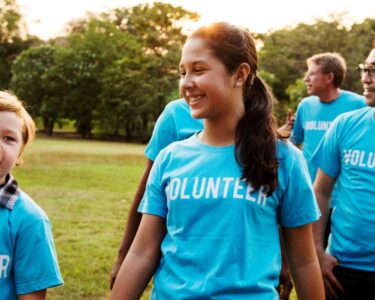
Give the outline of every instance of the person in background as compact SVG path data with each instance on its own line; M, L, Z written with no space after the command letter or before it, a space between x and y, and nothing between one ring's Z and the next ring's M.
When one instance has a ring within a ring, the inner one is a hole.
M365 63L359 66L367 107L340 115L333 123L320 144L311 161L319 168L314 186L315 193L323 216L314 226L314 233L316 248L324 280L327 299L348 299L375 300L375 166L375 47L370 53ZM332 214L331 239L326 252L324 247L323 238L328 216L331 195L333 187L337 181L337 199Z
M134 239L136 233L138 229L142 214L137 211L142 198L144 194L147 180L154 161L161 150L173 142L182 140L188 138L196 132L203 129L203 120L191 118L190 108L184 99L178 99L168 103L156 123L151 138L145 150L146 160L146 166L130 208L125 229L116 260L111 272L110 279L110 287L112 288L120 267Z
M21 190L11 173L14 167L20 164L22 155L27 145L33 140L35 133L35 125L32 119L16 96L8 92L0 91L0 215L0 299L9 300L17 299L22 300L41 300L46 298L47 288L64 284L59 269L52 234L50 221L42 209L25 193Z
M138 299L141 295L151 277L155 273L151 299L196 299L209 297L213 299L279 299L276 289L281 265L278 228L279 222L283 227L283 235L291 272L299 299L324 299L324 293L320 270L313 243L311 222L318 220L319 214L304 160L299 151L278 134L272 111L272 96L263 82L257 75L257 58L254 40L247 31L226 23L215 23L210 26L200 28L188 38L183 48L180 66L180 91L189 105L193 118L204 119L204 129L184 141L173 143L161 151L154 163L147 184L147 188L139 209L143 214L139 229L119 272L112 290L111 299Z

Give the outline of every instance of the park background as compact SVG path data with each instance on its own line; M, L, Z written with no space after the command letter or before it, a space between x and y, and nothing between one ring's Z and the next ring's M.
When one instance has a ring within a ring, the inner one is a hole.
M38 124L38 136L35 142L26 152L24 165L16 169L15 174L24 190L31 195L50 217L65 285L49 291L49 299L106 299L109 294L108 282L110 271L115 259L129 207L145 163L143 151L158 116L168 101L178 98L178 65L181 46L187 34L202 19L197 12L165 2L149 2L107 9L70 20L59 35L43 39L31 33L19 4L16 0L0 0L0 89L11 90L24 101ZM362 90L356 66L366 58L375 35L375 18L368 17L356 22L348 22L349 13L343 12L258 33L249 27L256 40L259 53L260 76L269 84L275 96L275 110L282 123L287 108L295 109L298 103L306 94L303 78L306 68L305 59L318 52L339 52L347 60L348 72L343 88L361 93ZM374 12L373 7L363 7Z

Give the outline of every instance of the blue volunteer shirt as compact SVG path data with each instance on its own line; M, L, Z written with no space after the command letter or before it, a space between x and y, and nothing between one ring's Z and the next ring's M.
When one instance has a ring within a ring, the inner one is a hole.
M0 299L12 300L16 300L18 295L26 294L62 284L63 282L59 269L51 230L51 225L45 213L37 206L33 200L24 193L18 189L12 197L7 197L9 193L3 192L4 186L0 193L6 197L1 199L7 201L1 201L0 210Z
M335 118L343 113L355 110L366 106L364 97L348 91L341 90L338 98L331 102L327 103L320 101L319 97L315 96L304 98L298 106L294 125L291 136L292 142L298 145L303 144L302 152L307 162L312 181L315 180L317 169L310 161L311 158L321 140Z
M375 272L375 108L367 107L356 111L344 114L337 118L323 139L312 159L313 163L325 173L331 177L336 179L338 183L336 206L332 214L331 240L328 248L329 252L339 260L340 265L351 268Z
M200 142L196 134L188 139L174 143L161 151L155 162L148 181L146 191L139 208L140 212L159 216L166 219L167 233L161 245L162 256L154 278L154 288L150 299L176 300L181 299L278 299L277 287L281 263L279 241L278 224L287 227L297 227L317 220L319 215L306 165L301 153L289 142L278 142L277 152L280 163L278 172L279 182L277 190L268 198L264 189L255 192L251 186L241 179L241 170L234 156L234 146L218 147L209 146Z
M155 125L152 136L145 150L145 154L150 160L154 161L159 152L168 145L173 142L182 140L189 137L203 128L203 120L192 118L189 107L184 99L178 99L167 104L164 110L158 119Z

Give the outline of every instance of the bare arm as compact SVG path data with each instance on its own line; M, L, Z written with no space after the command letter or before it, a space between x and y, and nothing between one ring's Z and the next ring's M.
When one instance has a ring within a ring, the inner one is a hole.
M47 291L45 288L44 290L42 290L27 294L18 296L18 300L44 300L46 299L46 295Z
M282 229L283 228L279 227L279 231L280 245L282 261L282 265L279 277L279 285L277 289L279 294L279 299L282 300L289 299L290 294L293 287L293 282L292 282L287 261L285 247L284 242L284 238L282 233Z
M336 298L337 291L343 292L343 288L337 280L333 273L333 269L338 263L337 259L328 253L326 253L323 245L324 243L324 233L329 215L330 199L333 188L335 183L335 179L329 176L319 169L314 183L314 190L322 215L318 222L315 223L313 227L314 231L314 237L315 245L324 281L326 292L330 297Z
M165 219L152 215L145 214L142 218L140 226L133 243L119 271L111 293L111 300L122 299L135 300L140 298L149 281L154 273L160 258L160 245L165 235L166 230L165 225Z
M283 228L284 241L289 267L290 272L292 276L296 290L297 295L299 300L325 300L323 283L320 270L319 264L316 253L313 240L312 227L311 223L295 228Z
M116 261L112 269L110 279L110 288L112 288L121 265L133 241L141 221L142 214L138 213L137 210L144 194L146 186L147 180L149 176L153 163L153 161L147 159L146 166L144 172L142 176L135 195L129 212L126 225L121 243Z

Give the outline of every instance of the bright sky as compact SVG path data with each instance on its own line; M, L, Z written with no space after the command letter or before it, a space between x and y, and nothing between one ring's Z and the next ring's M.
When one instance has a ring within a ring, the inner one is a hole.
M330 14L346 13L345 20L349 25L355 22L361 22L366 18L375 18L375 1L371 0L259 0L255 1L247 0L168 0L175 6L179 5L189 10L197 12L201 15L201 25L217 21L226 21L249 28L252 32L264 32L298 24L302 22L310 23L316 18L328 18ZM64 0L60 1L48 0L17 0L26 19L30 33L45 39L63 34L66 23L73 19L83 17L89 11L97 13L118 7L131 6L147 1L135 0Z

